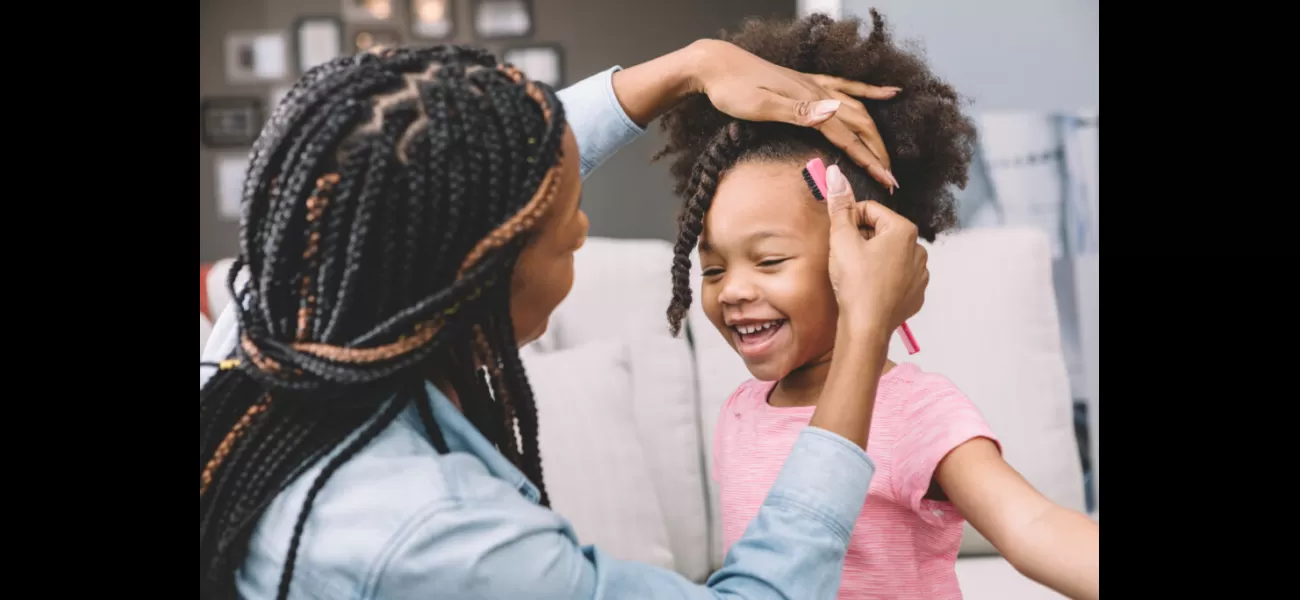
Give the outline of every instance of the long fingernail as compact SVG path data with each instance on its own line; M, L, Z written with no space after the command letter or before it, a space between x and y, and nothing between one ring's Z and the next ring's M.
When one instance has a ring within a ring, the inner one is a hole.
M826 177L828 194L832 196L838 196L849 192L849 186L846 179L837 165L832 165L827 168Z
M892 96L897 94L902 91L902 88L890 86L884 89Z
M824 100L814 103L811 118L814 121L819 121L827 119L837 111L841 104L840 100Z
M877 164L874 164L867 168L873 178L883 186L890 188L891 194L893 188L894 180L891 172L882 166Z
M898 181L892 172L892 171L886 171L895 188L902 188Z

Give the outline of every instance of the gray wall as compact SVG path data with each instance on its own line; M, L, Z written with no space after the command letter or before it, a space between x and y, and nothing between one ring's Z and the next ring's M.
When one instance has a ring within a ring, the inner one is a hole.
M628 67L736 25L747 15L792 17L795 12L795 0L656 0L652 2L608 0L534 0L534 41L562 43L566 55L565 70L570 83L616 64ZM660 139L654 127L648 134L619 153L585 182L584 205L592 221L591 233L598 236L674 238L677 202L672 196L665 165L648 163ZM201 0L200 23L200 95L254 95L264 98L270 94L270 86L233 86L225 81L223 63L223 40L228 31L251 29L278 29L288 31L299 15L338 15L342 0ZM214 203L213 152L200 145L200 262L233 255L237 249L237 223L219 219ZM470 0L455 0L458 19L457 41L473 43L468 22ZM394 12L397 29L407 36L406 3L398 1ZM345 28L345 44L352 37Z
M973 110L985 111L1009 109L1040 110L1072 110L1099 105L1099 0L985 0L978 2L963 0L842 0L842 14L866 17L874 5L893 27L897 36L921 38L929 61L941 76L974 100Z

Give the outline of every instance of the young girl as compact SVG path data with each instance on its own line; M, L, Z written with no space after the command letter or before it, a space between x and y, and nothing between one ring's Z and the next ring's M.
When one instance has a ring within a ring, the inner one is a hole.
M678 194L685 199L673 269L674 293L668 316L676 333L692 299L689 283L690 255L698 240L704 312L742 358L754 379L740 386L726 402L716 429L714 457L720 492L725 547L739 539L758 512L800 430L808 424L827 376L839 313L828 275L827 208L813 197L800 172L806 161L817 156L846 176L856 198L877 200L910 220L928 241L955 223L950 185L964 186L975 137L974 125L960 113L956 91L933 75L921 59L895 45L879 14L872 10L873 28L863 39L858 20L833 21L819 14L793 23L751 21L729 41L784 67L900 88L889 100L840 97L843 103L863 102L888 149L895 185L885 189L815 133L777 123L749 123L732 120L702 100L679 106L662 123L670 141L660 155L672 155ZM1059 506L1042 496L1002 459L999 442L973 403L949 380L911 364L888 364L878 386L867 446L878 472L850 541L839 598L953 599L961 597L954 567L966 518L1023 574L1070 597L1094 598L1098 595L1099 529L1088 517Z

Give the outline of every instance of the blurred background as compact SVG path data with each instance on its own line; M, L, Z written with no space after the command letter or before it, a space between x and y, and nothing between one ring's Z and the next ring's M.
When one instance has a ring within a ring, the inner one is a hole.
M535 78L563 87L614 65L630 66L734 27L748 16L793 17L813 12L866 17L870 7L879 9L900 38L918 38L933 68L972 100L969 110L980 126L979 154L967 189L959 193L962 230L951 243L969 264L936 256L936 272L951 270L952 298L931 299L914 325L924 351L913 360L952 376L984 410L995 431L1016 430L1029 449L1007 452L1008 460L1055 500L1097 514L1099 506L1099 246L1099 1L1090 0L654 0L200 0L200 208L201 342L227 299L222 281L236 247L239 200L248 151L272 106L306 68L325 60L380 44L466 43L485 46ZM678 202L671 194L666 166L648 161L662 140L653 125L648 133L615 156L585 182L584 201L595 243L579 261L579 280L569 305L581 305L582 283L604 268L595 253L645 253L652 320L660 321L666 300L666 241L674 239ZM1011 400L975 396L992 367L945 364L945 353L985 347L992 336L1016 352L1047 352L1050 359L1031 368L1053 373L1040 392L1026 393L1022 384L986 389L990 396L1022 395L1030 405L1000 405ZM705 575L718 554L712 530L701 534L706 555L697 567L689 565L693 532L673 532L675 518L668 499L656 509L666 518L668 564L693 577ZM712 417L700 406L710 373L735 368L733 364L714 368L691 346L695 440L702 450L710 447ZM981 300L970 290L991 285L1006 293L986 300L1006 308L1011 289L1022 290L1024 309L1005 323L993 322L987 309L954 324L940 317L957 320ZM581 536L624 548L634 558L648 542L627 541L627 525L577 524ZM1068 426L1070 465L1041 466L1035 444L1047 443L1061 417ZM552 360L577 346L577 325L565 327L562 309L554 334L539 342L536 360ZM973 575L973 566L962 575L968 598L1009 596L1007 575ZM1041 314L1050 331L1025 332L1022 345L1008 331L1024 327L1026 313ZM703 459L691 468L705 503L714 501ZM963 543L963 560L972 564L994 552L973 542ZM648 467L660 488L682 470L661 464ZM1047 415L1043 424L1022 423L1027 406ZM997 253L1010 253L1026 267L1018 272ZM716 507L707 507L700 527L709 530ZM969 329L970 320L982 320L988 334ZM985 372L961 380L962 369ZM1024 597L1047 593L1030 585ZM588 508L572 505L566 516Z

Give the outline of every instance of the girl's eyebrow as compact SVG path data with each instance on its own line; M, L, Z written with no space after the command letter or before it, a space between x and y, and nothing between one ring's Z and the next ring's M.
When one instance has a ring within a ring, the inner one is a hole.
M753 245L760 241L770 238L791 237L789 234L783 232L772 230L759 230L748 235L745 240L747 245Z

